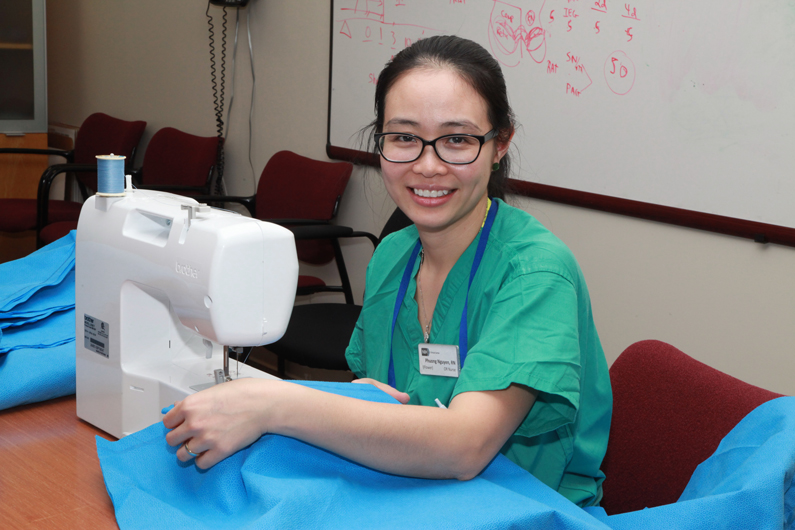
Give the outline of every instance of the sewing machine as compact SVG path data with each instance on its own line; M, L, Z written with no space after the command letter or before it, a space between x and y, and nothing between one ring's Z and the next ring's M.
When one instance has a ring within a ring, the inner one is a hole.
M291 314L297 282L298 265L293 234L285 228L203 205L192 199L166 193L132 189L128 181L125 197L93 196L83 206L79 220L76 243L76 376L77 416L119 438L162 420L161 409L193 393L238 377L276 378L249 366L234 362L230 368L227 346L255 346L273 343L284 334Z

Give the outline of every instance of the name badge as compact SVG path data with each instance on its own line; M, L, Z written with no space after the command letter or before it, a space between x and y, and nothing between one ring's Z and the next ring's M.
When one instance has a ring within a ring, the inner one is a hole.
M418 345L419 365L421 375L431 375L449 377L459 377L460 370L459 351L459 346L439 344L430 344L424 343Z

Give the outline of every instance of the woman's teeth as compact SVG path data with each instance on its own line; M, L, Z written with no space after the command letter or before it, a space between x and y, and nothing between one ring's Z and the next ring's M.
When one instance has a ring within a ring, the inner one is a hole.
M450 193L450 190L433 190L413 189L413 192L417 195L422 197L435 198L444 196Z

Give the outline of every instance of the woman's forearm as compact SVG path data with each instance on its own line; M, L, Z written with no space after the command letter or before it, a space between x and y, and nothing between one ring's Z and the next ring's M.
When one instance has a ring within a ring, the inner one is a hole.
M181 446L176 455L185 462L197 454L196 465L201 468L208 468L255 441L264 434L271 433L293 437L333 452L363 465L385 472L415 477L468 479L479 473L491 460L529 412L535 398L535 391L515 384L504 390L469 392L457 395L446 409L431 407L377 403L341 396L286 382L257 379L240 379L193 394L177 404L163 419L164 425L172 431L165 436L170 445Z
M464 393L455 398L448 409L421 406L374 403L326 393L298 385L286 384L269 402L271 424L267 431L290 436L323 448L366 466L389 473L426 478L448 478L469 479L479 473L492 459L529 411L535 395L530 389L514 386L501 391Z

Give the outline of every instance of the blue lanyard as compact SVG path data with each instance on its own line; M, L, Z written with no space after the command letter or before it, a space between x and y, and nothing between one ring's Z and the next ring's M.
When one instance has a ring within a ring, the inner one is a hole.
M470 273L466 296L459 331L459 350L460 366L462 370L466 358L468 341L467 326L468 293L475 275L482 260L488 238L498 210L498 202L493 200L485 221L478 244ZM390 355L388 371L388 384L396 389L396 381L392 348L393 339L396 323L400 309L408 288L414 264L421 249L421 241L418 239L413 249L403 274L399 288L394 308L392 322L390 340Z

